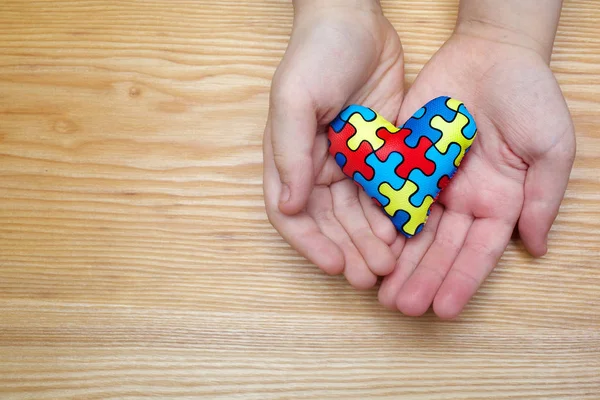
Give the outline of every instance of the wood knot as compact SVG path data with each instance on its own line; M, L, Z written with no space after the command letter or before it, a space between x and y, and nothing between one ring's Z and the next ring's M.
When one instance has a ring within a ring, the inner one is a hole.
M139 87L132 86L129 90L129 96L132 97L137 97L141 95L141 89L137 88Z
M63 119L56 121L54 125L54 129L57 133L66 134L70 134L74 133L78 130L78 126L72 121L67 119Z

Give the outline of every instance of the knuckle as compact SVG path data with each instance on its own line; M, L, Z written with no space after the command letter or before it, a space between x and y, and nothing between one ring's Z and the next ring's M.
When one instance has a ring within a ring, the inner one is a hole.
M276 143L273 149L273 159L280 175L283 181L288 182L293 174L300 175L310 172L310 167L312 164L312 160L311 155L292 149L288 150L289 144L283 145Z
M479 286L482 282L478 279L472 274L461 269L454 269L453 272L461 279L477 286Z
M351 237L357 239L364 238L368 236L373 236L373 234L369 226L361 225L360 225L351 230L349 233Z
M287 75L281 75L274 80L271 92L271 102L274 106L286 109L290 107L295 107L302 104L303 94L302 86L295 82Z
M436 247L440 247L446 249L444 250L450 251L455 253L459 251L462 243L458 243L454 238L446 236L437 236L434 240L434 244Z
M342 210L355 208L355 207L359 206L359 198L356 194L352 193L354 194L350 194L343 196L341 196L338 200L338 205L341 212L346 212Z
M273 87L271 94L271 102L274 106L278 107L285 106L290 103L293 99L292 91L288 85L280 84Z
M473 242L469 244L469 249L470 247L471 251L477 254L481 255L485 257L491 257L496 258L502 253L498 251L498 250L491 247L485 243L484 242L476 241L478 242Z
M332 208L322 208L324 209L319 209L314 211L314 213L313 218L317 221L323 223L328 223L336 219L335 218Z
M446 271L441 265L424 262L421 262L419 268L422 268L427 271L431 274L433 275L441 282L445 279L446 275Z
M288 158L285 154L281 148L275 147L273 150L273 159L280 173L281 174L286 172L284 166L286 165Z
M398 261L398 265L402 268L406 269L408 271L414 271L416 268L420 259L415 258L411 255L406 255Z

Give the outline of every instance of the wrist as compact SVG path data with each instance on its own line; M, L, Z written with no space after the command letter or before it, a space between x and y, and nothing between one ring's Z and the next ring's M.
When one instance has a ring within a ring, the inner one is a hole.
M474 37L493 42L517 46L534 52L541 56L546 62L550 61L554 40L562 3L560 0L548 0L544 3L537 0L505 0L501 2L494 0L461 0L459 12L455 29L456 34Z

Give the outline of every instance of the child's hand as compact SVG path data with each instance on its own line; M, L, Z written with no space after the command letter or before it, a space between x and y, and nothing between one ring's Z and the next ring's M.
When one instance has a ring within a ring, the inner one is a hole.
M568 109L559 87L547 63L549 56L542 48L532 49L522 44L511 44L509 35L499 35L502 41L492 40L493 34L479 36L476 31L457 29L457 33L442 47L420 73L404 100L399 120L404 121L424 103L440 95L448 95L463 101L475 117L479 132L471 150L452 182L442 194L421 234L405 244L394 272L383 281L379 294L380 302L409 315L422 315L432 304L436 315L446 318L456 317L495 266L504 251L516 225L526 248L533 256L541 256L547 252L547 234L556 216L567 185L575 153L574 129Z
M344 176L329 153L325 126L349 103L357 103L373 107L385 117L395 122L403 97L403 53L397 33L382 14L377 1L369 0L334 0L327 2L295 1L296 12L293 31L286 53L273 79L269 114L264 137L264 184L266 208L271 223L297 251L330 274L344 273L348 281L357 288L368 288L376 284L376 275L386 275L392 271L396 260L390 248L398 236L392 224L363 192L359 195L358 187Z

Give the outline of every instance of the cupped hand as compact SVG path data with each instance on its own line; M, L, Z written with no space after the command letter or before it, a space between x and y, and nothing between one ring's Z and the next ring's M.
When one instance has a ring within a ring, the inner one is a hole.
M481 38L472 35L455 33L422 70L404 99L398 121L404 121L429 100L441 95L447 95L463 101L475 118L478 128L478 136L454 178L433 207L430 218L423 231L405 244L393 273L385 278L379 292L379 299L386 306L412 316L424 314L432 304L434 312L441 318L452 318L457 316L499 261L516 227L527 250L534 256L543 256L547 250L547 235L556 216L567 185L575 153L574 129L568 109L560 89L547 63L547 58L526 47Z
M372 107L392 121L398 116L403 96L403 52L397 33L383 15L377 2L370 0L330 2L326 5L311 6L309 1L297 6L291 38L284 57L273 78L269 114L264 136L264 189L266 209L270 222L298 252L329 274L343 274L355 288L369 288L376 283L377 277L389 274L395 266L393 247L402 243L391 223L374 204L352 181L345 177L329 153L326 127L348 103L357 103Z

